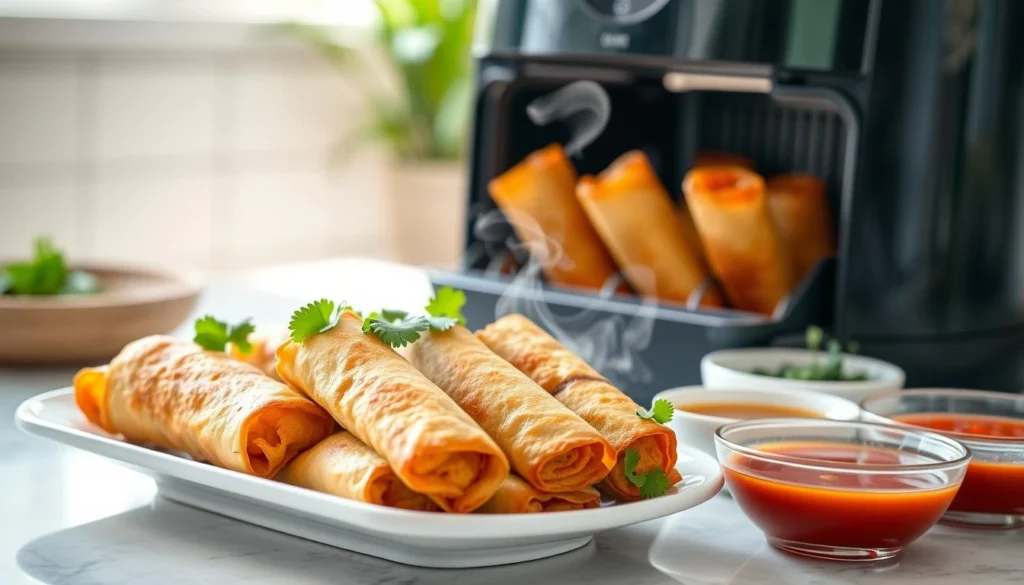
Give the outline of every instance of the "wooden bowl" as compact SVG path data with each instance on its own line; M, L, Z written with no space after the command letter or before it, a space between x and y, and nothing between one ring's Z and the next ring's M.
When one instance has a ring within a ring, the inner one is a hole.
M94 265L74 266L90 272L98 278L102 292L92 295L36 296L0 296L0 364L75 364L105 361L117 354L126 343L147 335L170 332L187 319L197 304L200 287L197 280L157 271Z

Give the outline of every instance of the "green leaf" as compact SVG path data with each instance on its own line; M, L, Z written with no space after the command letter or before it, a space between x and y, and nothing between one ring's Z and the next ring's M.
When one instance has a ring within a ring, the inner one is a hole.
M667 490L669 486L669 480L661 468L654 468L645 474L644 484L640 488L640 494L642 498L647 499L662 496Z
M289 323L289 330L294 341L299 343L313 335L327 331L336 326L344 310L349 308L345 304L338 305L326 299L320 299L304 306L294 312Z
M807 348L816 351L818 350L823 339L823 330L819 327L811 325L806 329L805 338Z
M466 297L463 291L446 286L444 286L437 291L434 297L430 299L425 309L428 314L432 317L446 317L455 319L458 324L465 325L465 316L460 312L466 301Z
M409 316L393 321L378 317L372 313L364 322L364 331L371 332L375 334L385 343L394 347L402 347L415 341L420 337L420 333L428 328L429 324L424 317L416 316Z
M236 347L243 354L247 354L252 350L252 346L247 337L254 332L255 328L248 319L232 327L228 335L228 341Z
M4 269L0 271L0 295L5 294L10 290L13 284L13 280L6 270Z
M407 311L398 310L382 309L379 315L379 317L388 321L393 321L403 319L409 316Z
M624 462L624 473L626 477L631 483L639 488L642 488L646 480L646 475L636 475L635 470L636 466L639 462L641 457L638 451L631 449L627 449L625 453Z
M193 340L199 346L211 351L224 351L228 340L228 325L224 322L218 320L210 315L208 315L196 320L194 327L195 334Z
M68 274L61 292L61 294L93 294L101 291L97 277L89 272L81 270L71 270Z
M426 317L429 327L433 330L441 332L446 331L461 323L459 319L452 317L434 317Z
M659 399L653 403L652 409L641 409L635 413L642 419L649 420L653 420L659 424L666 424L672 420L674 413L674 406L670 401L663 399Z

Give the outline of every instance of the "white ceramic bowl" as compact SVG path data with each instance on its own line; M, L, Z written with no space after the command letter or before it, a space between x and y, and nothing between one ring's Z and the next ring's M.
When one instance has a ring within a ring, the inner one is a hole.
M869 379L862 381L818 381L785 379L751 373L756 369L776 370L784 364L805 365L824 359L823 352L816 353L803 349L777 348L744 348L716 351L705 355L701 362L701 374L703 386L713 389L726 388L732 389L797 390L821 392L838 396L857 402L873 394L902 389L905 381L905 372L896 365L881 360L853 354L843 354L844 372L848 374L865 373Z
M797 390L773 390L755 389L751 390L709 389L703 386L687 386L666 390L657 394L653 400L666 399L676 406L673 418L667 425L676 433L678 443L695 447L709 454L717 454L713 435L720 426L734 422L738 419L698 414L684 410L686 405L705 404L758 404L794 407L819 412L826 419L847 421L860 419L861 409L851 401L833 395Z

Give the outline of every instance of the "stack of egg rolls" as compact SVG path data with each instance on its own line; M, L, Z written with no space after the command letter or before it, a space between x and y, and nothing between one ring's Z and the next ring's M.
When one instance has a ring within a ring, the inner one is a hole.
M408 354L413 365L443 390L498 443L508 457L515 472L534 487L545 492L569 492L583 489L601 481L615 464L616 454L612 446L592 427L527 377L493 352L464 327L457 326L445 332L427 331L412 346Z
M347 311L334 328L301 341L287 341L277 351L277 372L287 383L299 389L330 413L342 426L375 451L389 464L399 479L412 490L426 495L445 511L468 512L480 507L493 495L509 472L509 463L499 447L450 397L378 338L361 330L362 319Z
M739 167L703 167L691 170L684 179L683 190L697 229L701 237L709 264L732 306L745 311L770 314L796 283L795 272L787 249L775 226L767 203L764 180L755 172Z
M701 258L701 250L688 241L670 197L645 155L639 151L632 151L620 157L597 177L583 176L576 187L577 197L590 220L633 288L645 296L682 303L689 302L692 293L708 281L709 275ZM721 306L722 299L715 289L705 292L701 305L708 307Z
M554 144L533 153L517 165L491 181L489 187L490 196L502 210L520 239L532 251L544 250L545 256L542 267L548 280L555 284L599 289L615 274L616 268L604 245L587 219L575 197L576 172L561 146Z
M133 443L146 443L186 453L194 459L256 476L272 477L293 457L329 435L335 423L326 412L307 398L249 365L240 362L223 353L206 351L190 342L159 335L143 338L128 344L106 367L82 369L74 379L75 401L89 420L111 433L118 433Z
M675 467L677 459L676 438L673 431L653 421L640 418L636 413L641 407L606 380L583 360L523 315L513 314L501 318L476 333L477 337L493 351L525 374L602 434L619 454L615 466L599 485L600 489L619 500L634 500L640 497L639 489L625 477L624 459L627 449L640 453L640 460L636 467L638 474L659 467L669 479L671 486L682 479Z
M514 474L508 476L494 495L486 504L476 512L493 514L549 512L579 510L600 507L600 494L592 488L588 487L573 491L556 493L542 492Z

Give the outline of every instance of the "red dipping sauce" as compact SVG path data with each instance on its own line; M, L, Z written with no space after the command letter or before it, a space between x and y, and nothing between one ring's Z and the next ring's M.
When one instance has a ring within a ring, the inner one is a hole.
M950 511L989 514L1006 514L1017 515L1024 514L1024 459L1003 462L982 459L980 449L976 449L976 456L969 464L963 484L950 507ZM1005 417L970 414L940 413L917 413L891 416L894 421L962 436L958 437L970 447L972 438L979 440L1024 439L1024 421Z
M723 469L731 494L748 516L766 533L773 544L785 548L785 541L835 547L865 549L900 549L918 538L939 520L956 495L958 484L951 484L937 471L920 471L907 473L873 474L795 466L787 463L758 459L734 452ZM878 447L838 443L781 442L757 445L756 450L779 455L802 458L809 465L831 463L865 465L912 465L932 462L919 455Z

